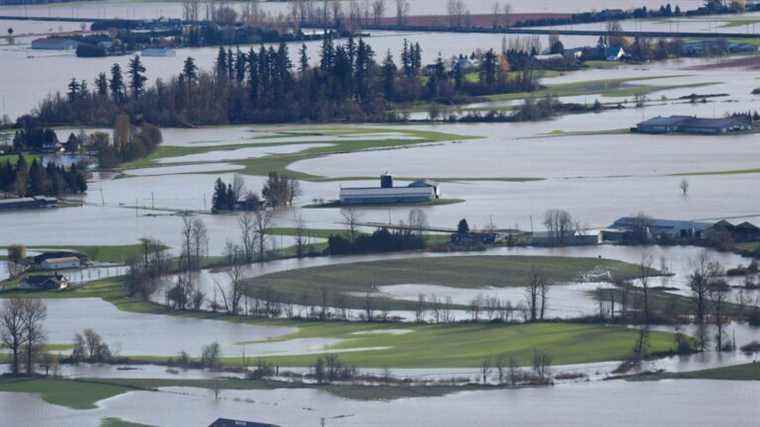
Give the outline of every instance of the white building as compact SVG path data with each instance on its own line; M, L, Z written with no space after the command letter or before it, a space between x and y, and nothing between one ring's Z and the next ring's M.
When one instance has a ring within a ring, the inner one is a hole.
M404 187L397 187L393 186L393 179L391 175L387 173L381 176L381 187L353 187L340 189L339 200L342 205L379 204L420 203L425 203L435 201L439 196L438 185L422 180L416 181Z
M79 258L74 256L69 257L55 258L46 259L39 264L41 268L47 270L54 270L76 268L81 268L81 262Z

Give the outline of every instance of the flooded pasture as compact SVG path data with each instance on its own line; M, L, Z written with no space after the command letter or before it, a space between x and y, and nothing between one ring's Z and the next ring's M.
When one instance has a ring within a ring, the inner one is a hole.
M0 393L0 408L8 421L16 425L27 423L40 426L98 426L102 417L118 417L134 422L166 426L204 425L224 413L226 417L299 426L318 425L323 418L326 425L408 425L431 426L468 424L475 420L484 425L498 425L506 422L524 425L556 424L586 426L636 425L706 426L720 424L729 418L734 426L753 426L760 414L756 401L760 386L754 382L680 380L652 382L634 382L614 381L563 385L547 388L463 392L441 397L401 399L387 402L349 400L331 395L323 391L303 389L253 390L223 390L218 401L209 390L177 387L163 388L161 392L136 391L101 401L97 410L76 411L49 404L32 394Z

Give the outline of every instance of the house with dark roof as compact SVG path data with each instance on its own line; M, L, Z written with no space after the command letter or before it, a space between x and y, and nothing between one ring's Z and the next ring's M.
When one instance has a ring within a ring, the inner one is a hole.
M760 241L760 228L746 221L735 226L726 220L722 220L711 227L707 232L711 234L720 234L728 236L736 243Z
M706 231L713 225L707 223L697 222L685 220L675 220L648 218L624 217L617 220L605 229L601 231L600 236L601 241L606 242L617 242L636 241L639 234L644 234L646 238L656 240L660 239L673 240L703 239Z
M64 276L60 274L54 274L50 275L30 275L23 279L20 285L21 288L35 290L62 290L67 288L69 284L68 279Z

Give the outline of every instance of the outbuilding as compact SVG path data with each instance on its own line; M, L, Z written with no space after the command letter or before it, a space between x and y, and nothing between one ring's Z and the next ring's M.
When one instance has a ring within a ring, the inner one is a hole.
M70 256L68 257L56 258L52 258L46 259L39 264L40 268L47 270L57 270L64 269L81 268L81 262L79 258L74 256Z

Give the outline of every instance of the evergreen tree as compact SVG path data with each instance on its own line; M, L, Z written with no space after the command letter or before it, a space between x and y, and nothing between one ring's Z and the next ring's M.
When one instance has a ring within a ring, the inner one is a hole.
M390 50L390 48L387 52L385 59L383 63L383 93L385 98L392 101L395 97L395 79L397 72L397 68Z
M130 82L129 82L131 93L133 98L139 98L143 93L145 89L145 83L147 79L144 74L146 69L141 62L139 55L135 55L129 62L128 70Z
M303 77L308 72L309 68L309 59L307 46L303 43L299 51L299 72Z
M116 62L111 68L111 78L109 82L109 87L111 94L112 99L116 104L120 104L124 101L125 97L124 91L125 87L120 65Z
M97 94L102 97L106 97L108 94L108 87L109 89L108 80L106 74L101 72L98 75L95 81L95 85L97 89Z
M227 54L225 48L220 46L218 52L215 66L216 74L217 78L221 79L225 79L227 76Z
M74 102L78 99L80 90L80 86L78 81L73 77L68 84L68 88L67 97L70 103Z
M34 159L31 164L29 168L29 181L28 192L33 196L45 194L46 192L46 186L44 173L44 169L40 165L36 159Z

